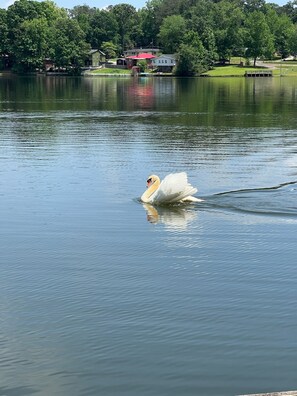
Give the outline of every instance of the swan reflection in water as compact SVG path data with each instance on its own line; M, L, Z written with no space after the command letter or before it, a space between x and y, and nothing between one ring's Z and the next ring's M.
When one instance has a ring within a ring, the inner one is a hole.
M168 229L177 230L185 230L190 222L194 221L197 216L198 211L192 210L189 209L189 205L185 206L160 206L156 207L150 204L143 203L143 206L146 212L148 221L153 224L161 223L165 225Z

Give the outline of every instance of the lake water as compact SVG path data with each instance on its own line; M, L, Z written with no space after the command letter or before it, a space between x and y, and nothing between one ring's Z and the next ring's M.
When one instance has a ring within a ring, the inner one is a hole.
M0 395L11 396L25 395L184 396L234 396L239 394L297 389L297 321L296 308L297 286L297 110L297 80L286 78L245 79L95 78L30 78L0 77L0 272ZM163 178L167 173L186 171L191 183L199 188L198 195L206 202L183 206L156 208L143 206L139 201L149 174L156 173Z

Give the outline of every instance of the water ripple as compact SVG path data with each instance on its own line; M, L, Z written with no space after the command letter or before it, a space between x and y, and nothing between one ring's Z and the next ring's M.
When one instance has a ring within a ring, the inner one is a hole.
M233 210L238 211L252 213L260 215L281 216L297 216L297 206L296 202L297 194L297 181L290 181L276 186L250 189L246 189L224 192L205 197L205 207L209 208ZM200 204L201 208L204 205Z

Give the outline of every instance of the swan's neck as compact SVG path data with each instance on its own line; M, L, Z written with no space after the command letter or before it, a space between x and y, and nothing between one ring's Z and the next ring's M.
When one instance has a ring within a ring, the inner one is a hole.
M141 198L142 202L149 203L150 201L150 199L154 192L158 189L160 184L160 180L157 180L142 194Z

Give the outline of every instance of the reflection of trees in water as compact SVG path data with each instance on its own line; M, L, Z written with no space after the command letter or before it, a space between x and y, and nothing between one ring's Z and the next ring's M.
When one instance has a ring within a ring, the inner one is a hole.
M6 77L0 79L0 103L3 109L15 110L20 111L20 103L22 111L41 111L60 110L73 108L73 101L80 101L79 109L83 104L85 108L82 92L86 91L82 88L82 80L76 78L60 77L46 77L41 75L39 76L28 76L24 77L14 76Z
M166 77L146 78L137 78L125 77L121 78L95 77L88 77L74 78L58 76L20 77L13 76L0 79L0 89L1 106L5 108L5 101L16 102L22 101L25 109L47 109L108 110L112 111L143 110L180 113L179 122L186 125L221 125L236 126L242 124L243 118L246 125L263 125L268 126L274 122L267 117L263 120L260 116L264 114L273 116L281 112L282 118L294 113L297 86L295 81L288 78L284 79L274 78L170 78ZM176 123L176 117L171 120L166 119L166 123Z
M178 109L182 112L186 112L195 113L199 116L200 124L219 126L237 126L241 125L250 126L267 126L271 125L275 126L275 114L280 114L284 117L294 114L296 82L292 82L295 87L294 91L290 82L281 84L279 79L267 78L202 78L198 79L188 79L193 82L191 86L188 81L187 88L178 90L183 98ZM188 124L194 125L199 119L188 119L185 113L184 121Z
M297 84L294 80L273 78L194 78L180 79L164 77L158 78L118 78L96 77L92 78L48 77L12 77L0 79L0 105L2 110L11 111L35 111L45 112L56 111L61 113L62 118L69 114L73 115L73 120L67 119L68 124L72 122L74 130L78 123L83 124L87 132L100 130L114 141L129 140L143 142L152 148L163 145L170 150L184 150L189 153L212 148L208 155L226 155L226 146L229 151L243 155L247 153L257 151L259 144L266 145L270 138L275 139L275 133L281 138L285 128L296 128L296 117L295 113ZM23 128L20 134L33 136L37 133L53 135L59 130L58 121L48 116L43 119L43 128L39 128L36 119L36 130ZM20 127L17 117L14 121L16 132ZM267 127L267 133L262 130Z

